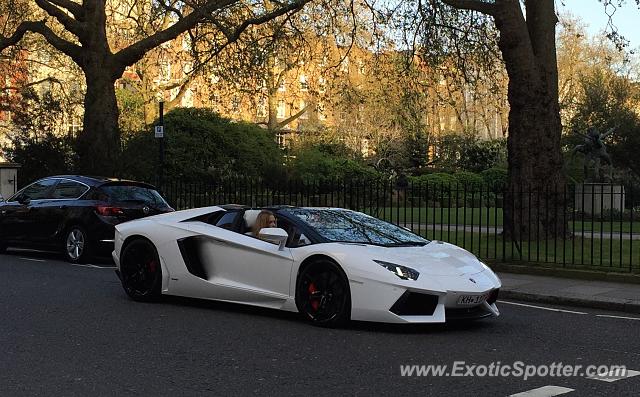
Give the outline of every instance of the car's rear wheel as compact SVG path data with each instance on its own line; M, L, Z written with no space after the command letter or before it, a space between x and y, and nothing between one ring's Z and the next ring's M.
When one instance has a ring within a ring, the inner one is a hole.
M127 244L122 251L120 263L120 276L123 287L126 293L133 299L137 301L154 301L159 299L161 295L162 273L158 253L154 246L150 241L140 238Z
M80 263L85 262L90 258L91 252L90 254L91 249L88 235L83 227L76 225L67 229L64 242L64 252L67 260L73 263Z
M304 267L298 278L296 292L296 304L300 313L308 320L319 326L334 327L343 325L350 319L351 307L350 291L347 277L337 264L329 260L318 260Z

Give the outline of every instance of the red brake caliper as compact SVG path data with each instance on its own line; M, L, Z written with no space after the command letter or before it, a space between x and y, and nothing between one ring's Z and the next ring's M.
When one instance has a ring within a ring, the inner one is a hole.
M310 303L314 311L317 311L320 304L320 300L315 297L313 297L313 295L317 290L314 283L313 282L309 284L308 291L310 295Z
M157 270L156 269L157 264L155 260L154 260L150 262L148 266L151 273L153 273Z

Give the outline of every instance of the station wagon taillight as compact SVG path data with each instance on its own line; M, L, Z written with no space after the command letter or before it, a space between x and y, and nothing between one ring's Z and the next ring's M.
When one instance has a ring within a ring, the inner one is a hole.
M106 216L114 216L123 215L124 213L122 209L117 207L107 206L98 206L96 207L96 211L99 215Z

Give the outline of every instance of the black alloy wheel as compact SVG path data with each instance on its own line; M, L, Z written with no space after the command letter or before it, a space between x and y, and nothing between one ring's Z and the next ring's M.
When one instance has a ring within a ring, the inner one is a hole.
M140 238L127 244L121 254L120 269L119 275L125 292L134 300L139 301L155 301L159 299L161 295L162 273L160 262L157 252L154 246L150 241Z
M298 278L296 292L296 304L300 313L308 320L319 326L334 327L343 325L350 319L351 307L350 291L347 277L339 266L330 260L318 260L303 269Z

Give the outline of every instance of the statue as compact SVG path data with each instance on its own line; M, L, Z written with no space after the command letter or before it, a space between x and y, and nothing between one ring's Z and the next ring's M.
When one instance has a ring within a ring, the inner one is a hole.
M593 182L599 182L605 179L601 174L601 162L607 163L610 173L606 176L607 182L612 182L613 176L613 167L611 158L607 152L606 148L603 142L605 138L611 134L619 126L616 126L601 134L596 127L589 127L586 135L576 131L573 132L584 138L584 143L575 146L572 151L572 159L578 153L582 153L584 157L583 165L585 181L589 180L589 176L588 169L589 165L593 164L594 171Z

